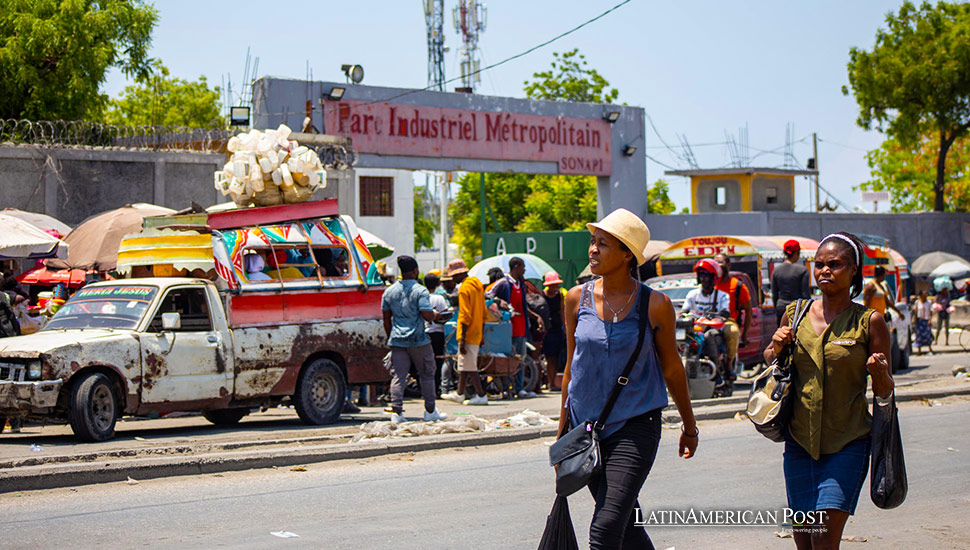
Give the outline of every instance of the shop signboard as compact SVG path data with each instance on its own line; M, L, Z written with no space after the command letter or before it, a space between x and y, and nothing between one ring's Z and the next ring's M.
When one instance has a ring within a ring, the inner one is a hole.
M559 274L567 289L575 284L576 279L588 263L588 251L590 240L589 231L549 231L551 232L486 233L484 240L485 257L506 254L526 253L536 255L551 265Z

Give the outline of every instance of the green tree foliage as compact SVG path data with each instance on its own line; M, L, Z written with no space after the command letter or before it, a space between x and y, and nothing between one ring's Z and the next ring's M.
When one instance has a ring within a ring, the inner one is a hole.
M648 187L648 211L653 214L670 214L674 212L676 208L674 203L669 196L669 185L667 181L661 178L656 181L652 186Z
M618 89L609 89L610 83L595 70L587 67L588 63L585 58L576 48L569 52L553 54L554 58L551 69L533 74L533 80L524 82L526 96L531 99L594 103L614 103L619 95Z
M886 139L881 146L866 155L873 179L858 185L859 189L867 191L890 191L893 212L916 212L930 210L934 204L935 165L938 152L938 144L934 135L923 135L915 145L904 146L895 138ZM946 210L963 211L970 209L970 137L962 136L955 141L948 154L946 178L944 184L944 193L947 197Z
M224 127L225 123L221 115L220 88L210 89L205 76L200 76L197 82L171 77L170 72L160 61L156 60L152 64L151 74L146 77L137 79L136 85L127 86L119 98L110 100L104 118L104 122L137 126L181 126L205 128L210 127Z
M98 115L108 99L99 91L110 68L117 67L128 77L145 77L149 72L148 50L158 15L154 7L140 0L1 0L0 5L0 118L56 119L75 120Z
M930 135L935 143L935 177L933 181L933 209L944 211L947 154L955 141L966 134L970 124L970 4L941 2L935 5L924 3L917 7L907 0L896 14L890 12L886 17L887 29L877 31L875 44L871 52L852 47L848 67L849 84L861 111L857 123L867 130L875 127L885 132L905 148L917 149L922 137ZM843 93L849 95L849 88L843 86Z
M414 209L414 246L416 250L422 248L432 248L434 245L434 236L437 229L434 221L426 217L424 204L425 186L415 186L414 191L413 205Z

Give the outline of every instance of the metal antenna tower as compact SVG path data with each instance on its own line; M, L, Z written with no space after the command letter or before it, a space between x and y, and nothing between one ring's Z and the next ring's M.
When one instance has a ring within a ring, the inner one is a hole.
M428 86L435 90L444 91L445 74L444 67L444 43L443 24L444 0L423 0L426 21L428 52Z
M678 134L677 136L680 143L682 147L684 156L691 169L698 169L699 167L696 158L688 141L685 135Z
M458 0L458 4L453 11L454 25L458 33L462 35L462 46L459 53L461 72L462 86L469 91L473 91L476 84L480 84L480 64L478 42L480 33L485 30L487 19L487 7L478 0Z

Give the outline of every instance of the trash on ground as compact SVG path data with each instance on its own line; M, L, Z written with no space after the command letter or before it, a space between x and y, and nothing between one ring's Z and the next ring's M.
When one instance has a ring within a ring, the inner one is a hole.
M147 439L143 437L139 436L135 436L134 439L134 440L139 441L147 441Z
M792 538L792 533L787 531L776 531L775 533L776 537L781 538Z
M952 447L948 447L947 450L947 451L952 452L959 452L958 450Z
M299 538L299 535L291 532L281 530L276 532L270 532L271 535L281 538Z
M962 376L966 376L970 371L970 367L963 365L954 365L951 370L952 375L958 377Z
M126 484L131 485L136 485L140 482L128 476L126 482Z
M735 421L736 420L747 420L748 416L743 412L736 412L734 416Z
M841 538L841 541L846 542L864 542L862 543L868 542L868 538L855 536L851 536L845 536Z
M291 468L290 467L290 471L301 472L306 472L308 467L304 466L296 466Z
M45 450L44 449L41 445L37 444L31 444L30 447L30 451L35 452L42 452Z
M531 427L554 423L552 419L534 411L525 410L505 419L494 421L487 421L470 414L465 415L444 421L426 422L422 421L409 421L395 425L388 421L375 421L362 424L359 428L359 432L352 437L350 442L355 443L368 440L373 441L378 441L391 438L401 438L450 433L469 433L482 432L501 429Z

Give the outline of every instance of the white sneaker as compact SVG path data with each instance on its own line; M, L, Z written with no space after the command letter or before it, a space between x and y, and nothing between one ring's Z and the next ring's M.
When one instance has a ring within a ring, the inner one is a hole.
M475 396L470 399L464 400L463 403L465 405L488 405L488 400L487 396Z
M427 422L432 422L446 419L448 415L441 412L436 408L433 412L429 412L425 411L423 419Z
M537 395L533 392L527 391L523 389L518 392L517 396L521 399L529 398L533 398Z
M450 391L452 392L445 393L441 395L441 399L452 401L456 403L462 403L464 400L464 395L459 394L455 391Z

